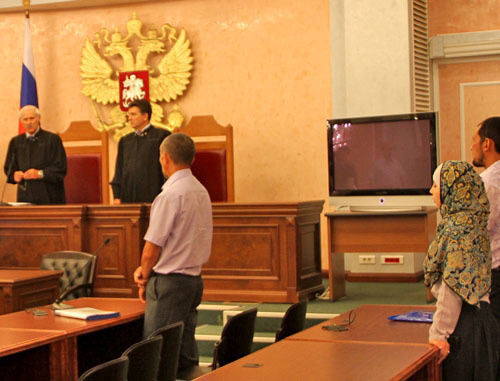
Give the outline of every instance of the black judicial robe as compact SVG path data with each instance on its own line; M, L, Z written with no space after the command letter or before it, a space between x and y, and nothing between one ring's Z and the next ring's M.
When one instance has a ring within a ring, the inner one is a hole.
M151 203L160 192L165 179L163 175L159 161L159 147L162 141L171 133L167 130L150 126L141 137L134 132L127 135L122 138L119 143L114 177L111 184L113 190L114 198L120 199L122 203L146 202Z
M18 135L11 139L8 149L7 155L4 166L4 170L8 178L8 183L17 184L14 180L14 173L17 171L26 171L31 168L43 170L44 176L42 179L32 180L24 180L19 183L17 191L17 202L28 202L36 204L65 204L64 178L67 170L66 154L60 137L56 134L40 129L33 138L28 139L25 134Z

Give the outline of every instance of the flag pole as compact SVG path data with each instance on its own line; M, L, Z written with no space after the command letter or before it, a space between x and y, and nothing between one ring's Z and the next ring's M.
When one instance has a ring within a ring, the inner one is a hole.
M23 6L25 10L25 17L28 18L29 18L29 14L30 0L23 0Z
M30 27L30 14L29 10L30 6L30 0L23 0L23 6L25 10L25 23L26 25L25 30L24 49L22 70L21 87L20 108L21 108L27 105L33 105L38 108L37 84L36 83L35 70L33 54ZM19 133L24 133L24 128L20 122L19 125Z

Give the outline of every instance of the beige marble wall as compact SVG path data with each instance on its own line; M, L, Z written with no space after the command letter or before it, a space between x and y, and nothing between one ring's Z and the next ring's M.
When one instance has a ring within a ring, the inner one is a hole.
M79 70L81 50L85 39L104 27L123 29L133 10L142 21L158 26L167 22L178 28L185 28L191 43L196 65L187 94L177 102L188 120L191 115L213 114L221 124L233 124L235 144L235 176L237 201L274 201L324 199L327 193L325 119L330 116L331 94L331 76L330 71L328 1L244 0L189 0L152 2L130 5L33 12L31 18L32 35L43 127L55 131L63 131L72 120L95 119L88 99L80 93L81 87ZM4 51L9 52L0 63L0 80L3 84L0 96L0 111L4 117L0 131L4 137L0 141L0 157L4 156L9 137L16 133L25 17L20 13L1 14L0 29Z
M343 73L345 77L345 110L334 108L334 117L344 117L408 113L413 111L411 95L409 16L408 0L391 1L387 0L376 1L368 0L335 0L336 3L342 2L343 14L343 39L345 68ZM342 74L335 76L338 67L334 66L333 71L335 80ZM334 93L334 107L337 101ZM331 46L335 49L336 41Z

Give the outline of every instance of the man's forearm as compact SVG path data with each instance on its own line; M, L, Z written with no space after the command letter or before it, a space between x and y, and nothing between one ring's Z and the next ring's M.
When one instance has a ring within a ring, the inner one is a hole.
M141 259L142 275L142 279L148 279L152 271L153 266L155 265L158 260L161 248L161 247L154 244L146 240L143 250Z

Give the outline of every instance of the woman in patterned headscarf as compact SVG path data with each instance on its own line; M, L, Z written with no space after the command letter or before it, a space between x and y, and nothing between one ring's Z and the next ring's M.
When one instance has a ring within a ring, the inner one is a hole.
M458 161L446 161L437 168L433 177L434 183L430 191L437 206L441 211L442 220L437 229L436 238L431 244L424 262L425 284L432 287L432 292L437 299L435 316L429 332L429 342L439 347L443 364L443 380L495 380L496 370L498 362L498 327L490 309L489 294L491 275L491 255L487 227L489 205L482 179L469 163Z

